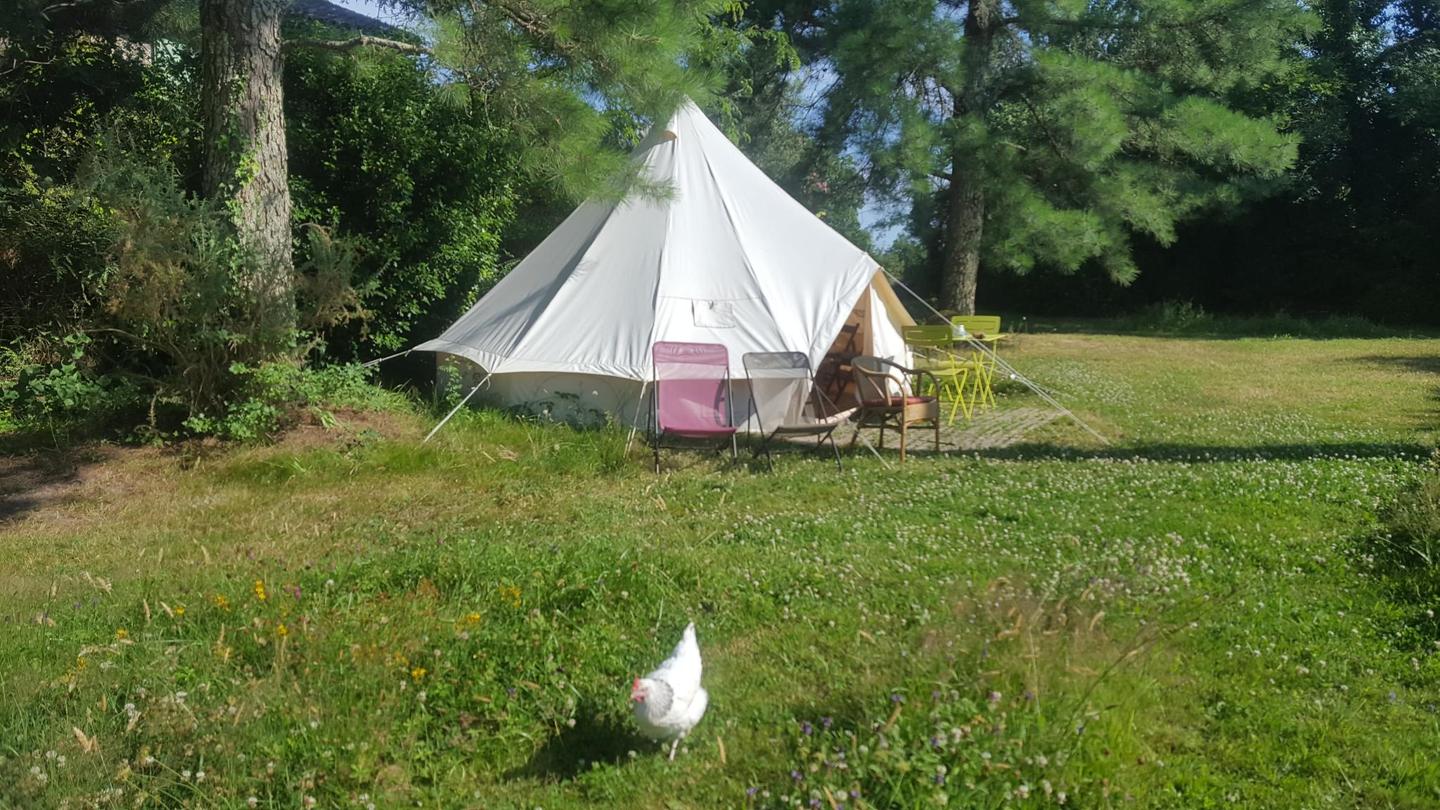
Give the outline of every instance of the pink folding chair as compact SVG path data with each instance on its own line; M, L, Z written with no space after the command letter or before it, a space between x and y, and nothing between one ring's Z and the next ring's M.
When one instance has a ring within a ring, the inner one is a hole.
M728 438L734 460L739 458L733 419L727 349L723 345L673 342L658 342L653 345L654 391L652 398L652 435L656 473L660 468L660 448L664 438L722 442L717 449L722 449Z

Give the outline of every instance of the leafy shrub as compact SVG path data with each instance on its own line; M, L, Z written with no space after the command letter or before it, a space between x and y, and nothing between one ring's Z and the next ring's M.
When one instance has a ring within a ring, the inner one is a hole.
M343 329L331 339L331 354L343 358L366 358L414 345L417 334L437 332L503 274L500 245L501 232L513 221L519 174L509 133L446 97L424 65L402 56L372 53L358 59L305 48L288 55L284 79L292 191L297 219L341 229L355 239L359 249L354 274L371 314L362 329Z
M103 287L112 268L107 256L116 236L117 224L109 212L72 186L47 183L26 169L16 184L0 183L0 274L5 278L5 293L0 296L0 342L41 334L64 336L93 315L98 303L95 292Z
M246 440L267 434L288 421L278 404L284 392L308 401L303 385L278 377L277 368L295 367L323 345L324 330L365 317L351 279L356 259L355 247L317 226L306 227L304 257L295 276L297 323L271 317L246 280L255 274L252 257L240 246L224 213L216 204L190 196L180 187L176 173L112 141L89 159L76 186L51 205L55 223L104 218L89 232L106 236L102 257L60 291L40 289L39 293L81 302L50 328L65 324L76 336L62 341L43 329L18 330L10 341L8 371L0 368L4 400L15 422L58 432L62 421L76 427L97 425L94 416L132 409L153 436L179 428Z
M1191 332L1209 325L1214 320L1202 307L1190 301L1166 301L1145 307L1134 320L1138 328L1164 331Z
M369 382L367 369L358 365L344 365L310 369L286 362L266 362L253 367L237 363L229 370L239 382L237 392L224 407L214 414L194 413L184 423L193 432L238 441L252 441L265 438L298 422L307 412L323 423L333 419L329 409L342 407L357 409L380 407L384 404L384 394Z
M1359 316L1334 316L1316 319L1300 317L1283 311L1263 316L1215 316L1191 301L1166 301L1145 307L1139 313L1116 321L1114 326L1124 330L1171 335L1202 336L1332 338L1356 338L1389 337L1397 334L1397 329L1384 327Z
M6 373L0 377L0 405L8 409L13 421L42 429L58 440L68 436L72 429L96 429L112 422L119 415L138 408L142 400L140 389L135 382L120 375L97 373L90 349L93 341L82 332L64 336L55 346L41 349L32 344L29 352L7 351L6 360L0 367L8 367ZM53 350L59 355L51 362L35 362L34 356Z

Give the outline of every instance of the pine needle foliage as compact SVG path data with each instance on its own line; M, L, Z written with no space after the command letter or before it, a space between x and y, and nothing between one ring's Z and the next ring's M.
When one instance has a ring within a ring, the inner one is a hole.
M691 65L690 53L716 47L711 18L724 12L723 0L499 0L491 3L462 0L398 0L390 5L426 16L437 76L451 87L450 92L487 121L504 125L512 136L522 167L534 178L572 198L595 195L617 197L637 191L627 170L627 153L650 122L667 117L687 96L703 103L709 97L711 71Z
M1041 266L1070 272L1094 261L1124 284L1137 275L1130 244L1138 234L1164 245L1175 241L1177 224L1199 213L1236 204L1269 188L1295 163L1297 140L1278 118L1245 107L1259 88L1284 79L1313 18L1294 0L922 0L836 0L825 17L828 55L822 65L836 77L828 96L827 127L832 141L866 156L872 191L891 200L914 236L940 246L949 238L947 189L957 177L983 191L983 241L974 247L986 268L1026 272ZM931 248L932 264L943 251Z

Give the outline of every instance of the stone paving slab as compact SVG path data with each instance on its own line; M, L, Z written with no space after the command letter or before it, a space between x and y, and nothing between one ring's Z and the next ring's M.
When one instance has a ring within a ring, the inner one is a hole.
M1019 443L1029 434L1063 416L1051 407L1027 407L984 410L969 421L960 416L953 425L941 427L941 452L959 452L1005 448ZM914 428L911 446L912 452L929 452L933 447L930 428ZM836 440L843 447L850 442L855 429L848 424L836 430ZM898 450L898 437L892 430L886 430L886 452ZM866 428L863 436L875 445L878 435L878 429ZM810 440L796 438L797 442L814 442Z

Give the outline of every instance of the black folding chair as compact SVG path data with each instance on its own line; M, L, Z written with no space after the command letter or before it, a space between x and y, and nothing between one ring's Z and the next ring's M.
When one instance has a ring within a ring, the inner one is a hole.
M855 412L855 408L840 410L834 407L816 385L808 357L801 352L751 352L743 355L742 360L750 387L751 408L761 432L760 442L755 451L756 456L763 452L771 469L773 465L771 446L777 438L784 436L816 436L818 449L829 439L838 469L843 469L840 455L833 436L834 431Z

